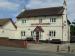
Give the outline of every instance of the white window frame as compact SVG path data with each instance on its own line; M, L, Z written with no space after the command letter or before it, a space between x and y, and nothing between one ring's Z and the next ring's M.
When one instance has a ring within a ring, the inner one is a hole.
M22 24L26 23L27 20L26 19L22 19Z
M50 23L55 23L56 22L56 18L55 17L51 17L50 19Z
M51 31L53 30L49 31L49 36L51 37L55 37L56 35L56 31Z
M21 31L21 36L26 36L26 32L25 31Z

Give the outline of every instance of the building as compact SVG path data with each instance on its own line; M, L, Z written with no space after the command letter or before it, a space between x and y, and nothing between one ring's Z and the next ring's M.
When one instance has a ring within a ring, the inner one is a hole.
M11 18L2 18L4 19L0 19L0 45L3 46L16 47L27 48L27 42L21 39L19 41L18 38L16 38L17 34L16 36L17 29L17 26L15 24L12 20Z
M46 8L32 9L23 11L17 16L17 20L15 24L12 20L13 19L8 18L4 19L0 19L0 37L5 37L11 39L19 39L22 40L20 39L25 40L28 38L31 38L36 41L36 42L50 40L48 41L56 40L60 40L62 42L69 42L70 40L70 21L68 20L67 13L67 7L66 0L64 0L64 2L63 6L55 7Z
M26 10L20 13L17 17L17 19L16 24L18 28L17 27L17 31L16 36L17 34L16 38L21 39L32 38L37 41L36 42L40 41L39 40L43 41L47 40L51 40L50 41L54 39L58 39L62 41L66 42L70 41L70 21L68 19L67 15L67 11L66 0L64 0L64 5L59 7L55 7L45 8L36 9Z
M4 19L0 19L0 38L7 38L11 39L16 36L15 35L15 34L17 27L14 22L13 22L11 18L2 18Z

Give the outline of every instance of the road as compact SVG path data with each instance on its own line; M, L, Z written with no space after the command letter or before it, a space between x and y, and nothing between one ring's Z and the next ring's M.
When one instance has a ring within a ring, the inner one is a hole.
M11 47L8 48L4 47L0 47L0 56L75 56L75 54L71 53L61 53L51 52L39 51L30 50L22 48L23 49L19 48L9 48Z

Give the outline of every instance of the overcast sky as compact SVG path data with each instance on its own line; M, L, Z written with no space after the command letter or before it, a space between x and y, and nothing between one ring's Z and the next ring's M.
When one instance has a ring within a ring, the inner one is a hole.
M63 5L63 1L65 0L0 0L0 18L13 18L11 19L15 20L17 15L21 12L24 7L28 8L26 9L32 9L41 8L45 7L43 8L48 7L62 6ZM74 9L75 5L74 7L75 3L74 4L75 0L67 0L68 8L68 14L67 12L69 20L72 21L75 19L75 7Z

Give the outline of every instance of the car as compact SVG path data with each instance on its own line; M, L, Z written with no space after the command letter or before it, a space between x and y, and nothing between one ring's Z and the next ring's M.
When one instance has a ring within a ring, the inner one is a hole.
M52 43L60 44L61 42L61 40L59 39L52 39L51 42Z

